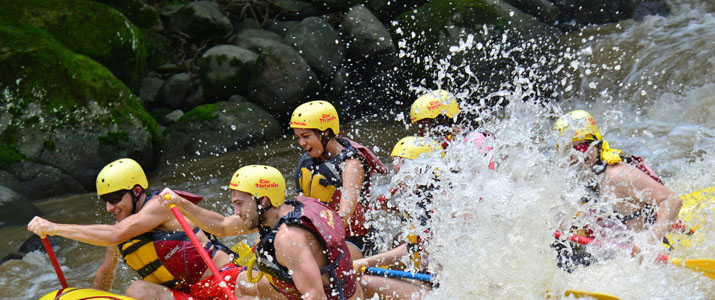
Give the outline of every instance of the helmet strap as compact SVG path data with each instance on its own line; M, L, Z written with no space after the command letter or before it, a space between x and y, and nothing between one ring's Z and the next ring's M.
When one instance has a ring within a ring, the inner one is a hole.
M326 159L326 160L330 158L330 157L327 150L327 145L331 138L331 136L328 132L327 130L320 132L320 138L321 144L323 148L323 152L321 155L322 157Z
M259 228L260 227L262 227L264 222L264 216L266 212L272 208L272 205L268 205L264 206L261 203L261 198L256 197L252 195L252 196L256 202L258 213Z
M136 206L140 198L144 191L142 188L142 192L140 192L138 196L134 194L134 189L130 189L129 192L132 199L133 206L132 211L132 213L136 213Z

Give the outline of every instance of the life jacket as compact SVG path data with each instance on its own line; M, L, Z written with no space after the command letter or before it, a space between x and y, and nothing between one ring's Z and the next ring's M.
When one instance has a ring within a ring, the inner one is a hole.
M349 221L348 236L363 236L369 232L365 219L365 215L368 209L367 200L373 172L383 174L388 171L375 154L364 146L346 138L335 138L343 146L343 150L336 156L322 163L310 156L307 152L303 154L298 164L296 175L296 187L298 194L319 200L337 211L339 207L342 187L342 172L345 161L356 158L360 160L364 169L365 177L361 189L357 209Z
M165 231L153 230L134 237L118 245L120 251L126 264L140 275L143 280L177 290L186 290L192 285L200 281L207 268L207 266L185 232L181 231ZM205 246L207 251L213 247L214 254L217 249L227 251L227 247L221 244L212 236L207 234L211 241ZM203 197L180 191L175 191L181 196L195 203L199 202ZM144 205L158 193L158 192L147 195ZM194 230L194 234L198 234L200 230L197 226Z
M260 228L260 241L256 248L257 263L260 270L264 273L270 275L272 284L290 300L296 300L301 299L301 295L296 286L288 269L277 262L274 244L276 234L283 223L289 226L299 226L313 233L321 243L328 259L328 265L321 269L321 274L329 273L330 285L323 288L328 299L348 299L355 293L357 281L352 268L352 260L345 239L345 229L342 225L343 220L334 210L312 198L298 196L296 200L291 200L284 203L295 206L295 210L280 218L273 228Z

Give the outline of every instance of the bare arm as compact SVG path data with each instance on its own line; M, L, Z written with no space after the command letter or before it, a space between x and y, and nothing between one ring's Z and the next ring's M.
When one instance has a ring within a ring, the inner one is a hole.
M680 197L672 191L635 167L623 163L620 168L614 168L612 172L613 176L609 176L608 184L615 187L615 193L617 197L622 198L630 197L642 205L649 204L657 208L657 214L655 223L651 230L654 236L660 241L668 230L677 220L682 203Z
M101 290L105 291L109 291L112 286L115 274L116 268L119 258L119 253L117 247L107 247L104 260L97 270L94 281L92 285L92 288Z
M342 195L340 201L340 205L337 213L347 222L355 212L357 208L360 194L365 177L365 176L362 164L358 159L351 159L346 161L343 169L342 176L343 185L342 190Z
M173 203L179 208L183 215L193 222L203 230L219 237L234 236L250 233L246 223L238 215L233 215L226 217L220 214L203 208L178 195L166 187L161 193L160 201L163 206L168 207ZM170 200L164 199L164 193L169 193L171 196Z
M38 235L57 235L82 242L99 246L115 246L135 236L149 231L170 220L169 212L161 207L156 203L150 202L142 209L137 213L129 216L119 222L112 225L102 224L82 225L70 224L59 224L51 222L39 217L35 217L28 225L28 230L33 232Z
M292 278L299 292L303 295L304 299L328 299L323 288L323 283L319 265L312 251L312 247L319 247L320 243L312 236L312 233L300 228L283 225L282 226L276 236L275 244L276 258L279 263L289 269L292 273Z
M407 244L404 243L386 252L381 253L368 257L360 259L354 261L354 268L358 270L363 267L376 267L394 265L401 261L402 258L408 254Z

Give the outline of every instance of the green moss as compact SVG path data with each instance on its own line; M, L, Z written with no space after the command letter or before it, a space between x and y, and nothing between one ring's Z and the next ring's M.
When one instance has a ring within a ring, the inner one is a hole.
M3 145L0 145L0 166L12 165L12 164L20 162L24 157L24 156L13 149L10 148Z
M399 25L408 36L410 32L414 32L423 38L426 43L432 43L437 41L440 33L448 33L448 27L453 25L457 27L474 28L481 27L480 24L491 24L502 26L507 24L496 9L488 4L483 0L434 0L414 10L407 11L398 17Z
M0 22L0 39L3 43L0 52L0 91L0 103L8 103L9 110L15 118L23 115L26 110L29 99L34 103L39 105L50 122L44 122L44 130L52 130L57 127L73 128L78 123L97 127L114 123L121 124L130 120L129 115L137 117L149 131L155 142L161 139L159 126L141 105L138 98L106 68L88 57L74 53L55 40L52 35L34 26L4 23ZM109 111L109 115L89 111L95 107L89 103L95 103L100 107ZM5 146L13 149L17 147L7 143L7 130L0 136ZM35 122L31 117L30 122Z
M129 133L124 131L120 131L122 132L110 132L103 136L100 136L98 140L99 140L99 144L105 146L111 146L120 145L120 144L129 142Z
M122 14L110 7L96 2L81 0L58 0L54 1L34 0L25 0L21 1L0 1L0 19L10 22L30 24L45 30L66 47L77 53L89 56L107 67L118 77L128 83L137 83L145 69L146 49L140 30L129 22Z
M207 121L213 120L215 117L216 105L212 104L206 104L197 107L188 112L181 117L176 123L184 122Z
M55 142L51 140L47 140L43 142L43 148L47 150L54 150L55 148Z

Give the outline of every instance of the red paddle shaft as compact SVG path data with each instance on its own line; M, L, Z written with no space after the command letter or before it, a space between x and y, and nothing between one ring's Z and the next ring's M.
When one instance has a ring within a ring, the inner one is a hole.
M52 247L47 237L42 237L41 239L44 246L53 266L57 276L61 284L62 288L66 288L69 286L68 285L61 269L58 261L55 255Z
M220 274L212 259L208 254L196 236L191 228L188 224L179 210L174 204L170 204L170 208L172 212L181 225L184 230L194 246L199 252L201 257L210 269L215 279L219 281L219 285L223 288L224 291L231 300L237 300L234 293L223 279ZM168 201L172 197L168 194L163 195Z

